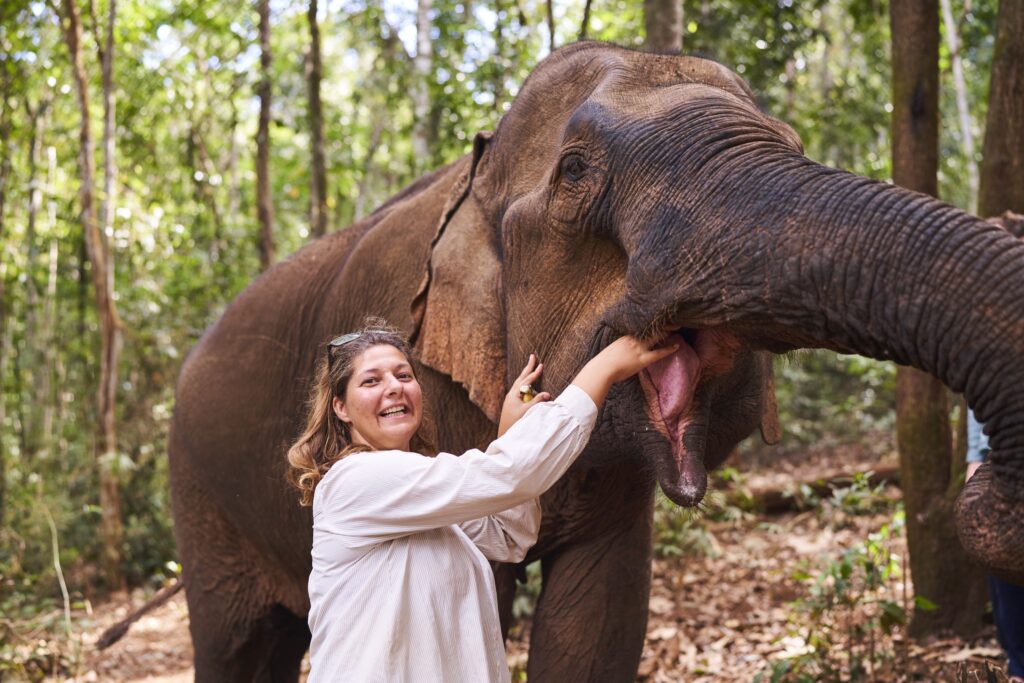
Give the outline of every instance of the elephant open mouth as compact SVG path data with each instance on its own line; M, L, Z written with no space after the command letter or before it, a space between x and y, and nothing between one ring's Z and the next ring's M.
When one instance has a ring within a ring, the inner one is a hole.
M644 396L646 411L652 425L670 444L672 466L661 470L670 474L674 481L662 479L662 487L668 497L680 505L693 506L701 502L707 487L705 458L711 406L701 389L707 382L729 370L740 344L734 335L723 330L706 329L698 330L682 328L669 335L664 343L680 345L677 352L642 371L639 377Z

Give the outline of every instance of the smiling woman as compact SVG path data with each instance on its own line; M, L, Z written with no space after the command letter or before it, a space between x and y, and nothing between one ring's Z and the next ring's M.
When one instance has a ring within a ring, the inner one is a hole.
M310 682L333 680L413 680L510 681L498 617L495 583L488 561L519 562L536 541L542 515L538 499L568 468L584 448L610 385L679 350L678 344L655 349L657 340L644 342L629 336L614 341L588 363L555 401L544 391L529 399L531 385L544 370L534 356L513 383L502 406L497 439L484 451L474 449L460 456L434 452L418 434L423 421L423 397L403 336L380 319L368 319L361 331L337 337L327 345L312 392L306 430L289 451L290 479L300 492L301 504L313 506L312 571L309 578Z

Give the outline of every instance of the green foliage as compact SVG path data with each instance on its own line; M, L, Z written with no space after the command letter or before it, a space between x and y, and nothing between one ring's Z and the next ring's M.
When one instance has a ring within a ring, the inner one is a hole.
M751 518L750 505L742 505L743 495L728 497L722 489L710 488L700 506L694 509L683 508L670 501L659 489L656 496L654 516L654 538L653 545L655 556L662 558L677 557L692 555L718 556L717 543L706 522L733 522ZM721 482L732 482L735 491L744 491L743 475L733 468L727 467L715 473L717 480Z
M875 514L893 507L895 500L885 495L886 484L884 482L871 486L870 479L873 473L869 471L855 474L851 485L833 489L831 495L823 500L818 509L818 517L822 524L826 524L835 529L839 529L849 526L851 517Z
M880 665L895 658L896 653L881 646L883 635L891 635L895 629L905 626L908 618L907 606L893 599L886 586L894 579L901 577L901 561L892 548L892 540L902 534L905 520L902 510L898 510L889 523L839 555L813 565L809 562L791 577L805 584L806 594L791 604L792 642L785 655L774 662L770 671L762 673L755 680L765 682L803 683L807 681L861 680Z
M0 679L26 680L36 682L75 674L79 667L85 645L80 638L65 631L64 614L60 598L39 598L40 588L32 578L23 575L19 580L0 579L0 640ZM75 609L85 608L85 604L78 600Z
M845 356L822 350L814 350L777 357L775 361L776 387L781 422L787 438L799 445L829 443L844 443L862 439L865 433L892 431L894 423L895 387L895 365L858 356Z
M525 567L526 583L517 583L517 590L513 605L513 618L518 619L532 617L542 586L541 580L542 570L541 563L538 559Z

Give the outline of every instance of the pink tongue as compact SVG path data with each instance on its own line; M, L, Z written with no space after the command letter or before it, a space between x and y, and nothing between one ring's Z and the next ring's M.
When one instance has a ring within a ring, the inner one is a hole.
M696 353L681 336L673 334L665 340L665 344L678 343L680 346L677 352L649 366L646 371L657 391L659 405L663 420L674 436L680 417L691 401L700 375L700 360Z

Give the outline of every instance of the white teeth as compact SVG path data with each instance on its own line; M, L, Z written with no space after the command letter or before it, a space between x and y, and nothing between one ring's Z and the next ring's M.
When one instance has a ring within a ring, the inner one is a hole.
M401 414L406 412L406 408L399 406L385 410L381 415L386 417L397 414Z

